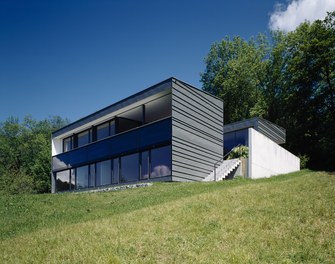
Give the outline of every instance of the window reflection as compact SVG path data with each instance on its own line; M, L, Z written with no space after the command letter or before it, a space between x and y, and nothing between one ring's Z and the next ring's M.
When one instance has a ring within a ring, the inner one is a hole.
M65 152L73 149L73 144L72 137L67 137L69 138L65 138L63 141L63 152Z
M114 160L113 158L113 174L112 183L115 184L119 183L119 158L115 158Z
M107 161L98 162L96 165L96 174L97 186L102 185L106 185L111 184L111 160L105 160Z
M75 169L71 169L70 172L70 180L71 184L70 185L70 189L73 190L75 189L75 182L76 184L75 175Z
M167 146L163 147L154 149L151 150L151 168L150 177L153 178L166 176L171 175L171 163L172 165L171 156L171 146Z
M149 151L146 151L141 153L141 179L148 179L149 177Z
M137 153L121 157L121 182L125 182L138 181L139 179L139 154Z
M66 191L70 189L70 179L69 170L64 170L66 171L57 172L56 175L56 185L57 191Z
M85 131L83 132L78 134L78 140L77 138L78 142L78 147L85 145L89 143L90 143L90 134L88 129L87 131Z
M76 189L88 188L88 180L89 176L88 165L80 167L79 166L76 170Z
M230 132L224 134L224 153L226 154L239 144L247 146L248 144L248 129L245 129L241 130Z
M152 122L171 116L172 112L172 95L170 94L168 95L167 95L145 104L145 122L148 123Z
M109 122L105 123L101 125L97 126L97 140L100 140L109 136Z
M171 175L172 162L171 161L171 145L135 153L133 154L99 162L56 173L56 187L57 191L65 191L106 185L123 183L124 182L135 182L141 180L146 180L150 178L157 178Z
M89 187L94 187L95 185L95 164L91 164L90 167L89 182Z

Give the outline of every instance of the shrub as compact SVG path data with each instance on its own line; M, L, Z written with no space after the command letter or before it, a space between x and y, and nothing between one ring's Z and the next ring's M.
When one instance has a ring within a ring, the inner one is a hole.
M306 169L307 167L307 165L309 161L309 157L305 154L303 155L299 154L298 156L300 159L300 169Z
M243 158L248 158L248 147L246 146L241 145L241 146L236 147L232 149L232 150L228 156L228 159Z

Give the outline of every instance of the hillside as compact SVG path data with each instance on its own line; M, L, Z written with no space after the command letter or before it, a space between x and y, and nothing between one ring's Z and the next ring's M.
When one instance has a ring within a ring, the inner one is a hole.
M150 187L104 193L76 193L14 196L0 195L0 263L271 263L333 263L335 256L335 174L322 172L302 171L269 179L255 180L240 179L213 183L157 183Z

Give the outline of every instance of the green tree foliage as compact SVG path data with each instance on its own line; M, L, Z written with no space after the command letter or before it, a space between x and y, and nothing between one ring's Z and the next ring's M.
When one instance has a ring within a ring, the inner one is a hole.
M256 39L252 39L248 42L239 37L235 37L231 39L227 37L219 43L216 43L211 46L210 51L206 59L206 68L205 72L201 74L201 80L203 83L203 89L222 98L225 103L225 110L224 114L225 122L229 123L254 116L264 116L266 107L262 90L264 89L267 65L268 63L268 44L265 36L259 35Z
M10 117L4 122L0 124L0 189L12 193L40 193L50 191L51 153L51 132L67 124L69 120L64 120L58 116L40 121L36 121L32 117L28 116L20 123L18 118Z
M294 153L309 157L309 168L335 170L335 163L332 156L335 148L334 132L335 128L335 12L329 14L324 20L318 20L312 23L304 22L294 31L288 33L278 32L273 32L269 42L264 36L258 37L257 41L244 41L237 37L232 40L226 38L221 43L213 45L206 60L206 70L201 76L204 90L221 97L225 103L225 124L257 115L262 116L287 128L287 148Z
M303 154L307 154L310 158L310 165L312 168L335 169L335 163L331 153L334 153L335 143L334 137L335 125L335 26L335 11L322 21L318 20L311 24L306 22L300 25L295 31L288 33L282 41L286 47L286 51L283 55L285 62L282 73L285 81L282 86L282 104L284 115L278 118L281 124L285 125L290 133L288 133L288 140L290 148L294 151Z

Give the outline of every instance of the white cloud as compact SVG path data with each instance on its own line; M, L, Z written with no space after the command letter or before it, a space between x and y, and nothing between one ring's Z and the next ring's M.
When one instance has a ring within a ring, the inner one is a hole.
M279 30L287 32L295 30L301 23L307 20L312 22L318 19L324 19L327 13L335 10L335 0L294 0L289 3L287 7L281 3L276 5L274 13L271 14L269 25L270 29L275 30Z

